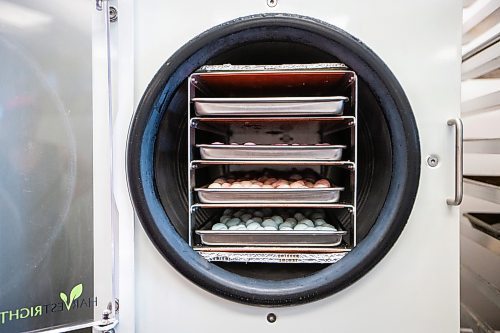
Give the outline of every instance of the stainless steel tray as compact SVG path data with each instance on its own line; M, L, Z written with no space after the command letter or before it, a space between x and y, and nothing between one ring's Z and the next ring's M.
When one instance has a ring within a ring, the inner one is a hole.
M338 96L333 97L283 97L261 98L193 98L196 114L200 116L274 116L307 115L311 116L316 115L342 115L344 104L348 101L348 97Z
M330 246L338 246L342 240L342 236L346 234L346 231L255 231L251 231L225 230L221 231L209 230L195 230L196 234L200 235L201 241L204 245L213 246L300 246L307 247Z
M293 203L334 203L339 201L340 195L340 191L344 191L344 187L319 188L297 189L265 189L243 188L210 188L204 187L194 189L198 194L199 200L203 203L270 203L274 202Z
M216 160L306 160L324 160L337 161L341 159L342 155L342 151L347 146L340 145L318 146L311 145L309 146L295 146L257 145L248 146L242 145L226 145L198 144L202 159Z

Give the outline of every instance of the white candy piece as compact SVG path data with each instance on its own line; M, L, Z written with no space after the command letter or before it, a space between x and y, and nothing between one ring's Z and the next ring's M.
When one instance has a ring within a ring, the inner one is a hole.
M276 226L264 226L263 229L266 230L270 230L274 231L278 230Z
M247 228L243 225L237 225L229 227L229 230L246 230Z
M226 225L229 227L235 226L239 224L240 224L241 220L238 218L231 218L230 220L226 222Z
M246 227L247 226L252 223L256 223L256 221L255 221L251 218L246 221L245 222Z
M270 219L267 219L263 221L262 224L263 227L272 227L276 229L277 229L278 224L277 226L277 224L274 220Z
M212 226L212 230L227 230L228 228L225 224L221 223L216 223Z
M260 223L264 222L263 221L263 219L261 217L255 216L252 218L255 222Z
M284 228L288 228L292 229L293 228L291 224L287 222L283 222L283 223L279 225L279 230L282 230Z
M294 229L290 227L286 226L282 227L281 226L280 224L279 230L282 231L293 231Z
M224 223L231 219L231 217L229 216L223 215L222 217L221 215L219 222Z
M304 219L298 222L301 224L304 224L308 226L309 227L314 227L314 222L308 219Z
M300 213L296 213L295 212L294 217L297 221L300 221L304 219L306 217L302 214Z
M310 218L314 220L319 219L323 219L325 218L325 214L316 212L316 213L311 214Z
M238 217L238 218L244 214L244 211L243 210L240 210L236 211L233 215L234 217Z
M281 216L275 215L271 217L272 220L276 222L277 225L278 223L278 225L282 223L283 223L283 218Z
M324 227L332 229L337 230L333 225L326 223L321 226Z
M315 219L314 222L315 226L321 226L327 223L326 222L324 219L318 218L319 219Z
M231 216L231 215L233 212L233 210L231 209L225 209L223 213L223 215L230 216Z
M221 188L222 186L221 184L217 183L212 183L207 187L210 188Z
M307 230L307 228L310 228L306 225L301 223L298 224L292 229L297 230Z
M258 217L262 218L264 215L262 211L261 210L257 210L253 213L254 217Z
M253 222L247 225L247 230L259 230L257 229L262 228L259 223L255 222Z
M249 220L252 216L252 214L247 213L240 216L240 218L241 220L245 222Z
M336 231L336 229L334 228L322 226L318 226L317 225L316 230L329 231Z

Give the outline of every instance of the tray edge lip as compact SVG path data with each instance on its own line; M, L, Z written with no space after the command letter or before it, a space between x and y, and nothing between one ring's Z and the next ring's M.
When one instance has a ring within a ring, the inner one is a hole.
M220 103L224 104L241 103L255 104L268 103L302 103L306 102L310 103L333 102L340 102L344 103L349 101L349 97L345 96L324 96L322 97L255 97L230 97L226 98L222 97L195 97L191 99L192 102L197 103L204 103L209 104Z

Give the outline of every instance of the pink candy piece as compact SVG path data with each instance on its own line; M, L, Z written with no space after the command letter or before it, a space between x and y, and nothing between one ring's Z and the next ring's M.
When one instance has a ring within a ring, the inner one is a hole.
M221 184L225 183L225 180L223 178L219 178L215 180L212 182L215 183Z
M211 144L216 145L224 145L224 143L220 142L214 142Z
M329 181L330 180L325 179L321 179L317 181L316 180L315 185L322 184L320 185L325 185L327 187L331 187L331 185Z
M250 187L252 184L252 182L250 181L242 181L241 183L242 187Z
M303 188L301 187L305 185L304 184L302 181L302 183L296 182L294 182L290 184L290 187L293 188Z

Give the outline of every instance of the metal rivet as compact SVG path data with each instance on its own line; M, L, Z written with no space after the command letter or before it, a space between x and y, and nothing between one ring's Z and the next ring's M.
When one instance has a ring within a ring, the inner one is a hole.
M438 165L439 161L439 160L438 156L434 155L430 155L427 159L427 164L431 167L436 167Z
M276 316L274 313L269 313L267 316L267 320L269 323L273 323L276 322L277 317Z
M109 9L109 16L110 22L115 22L118 20L117 13L118 15L116 7L112 6L110 6Z
M270 7L275 7L277 5L278 1L279 0L267 0L267 5Z

